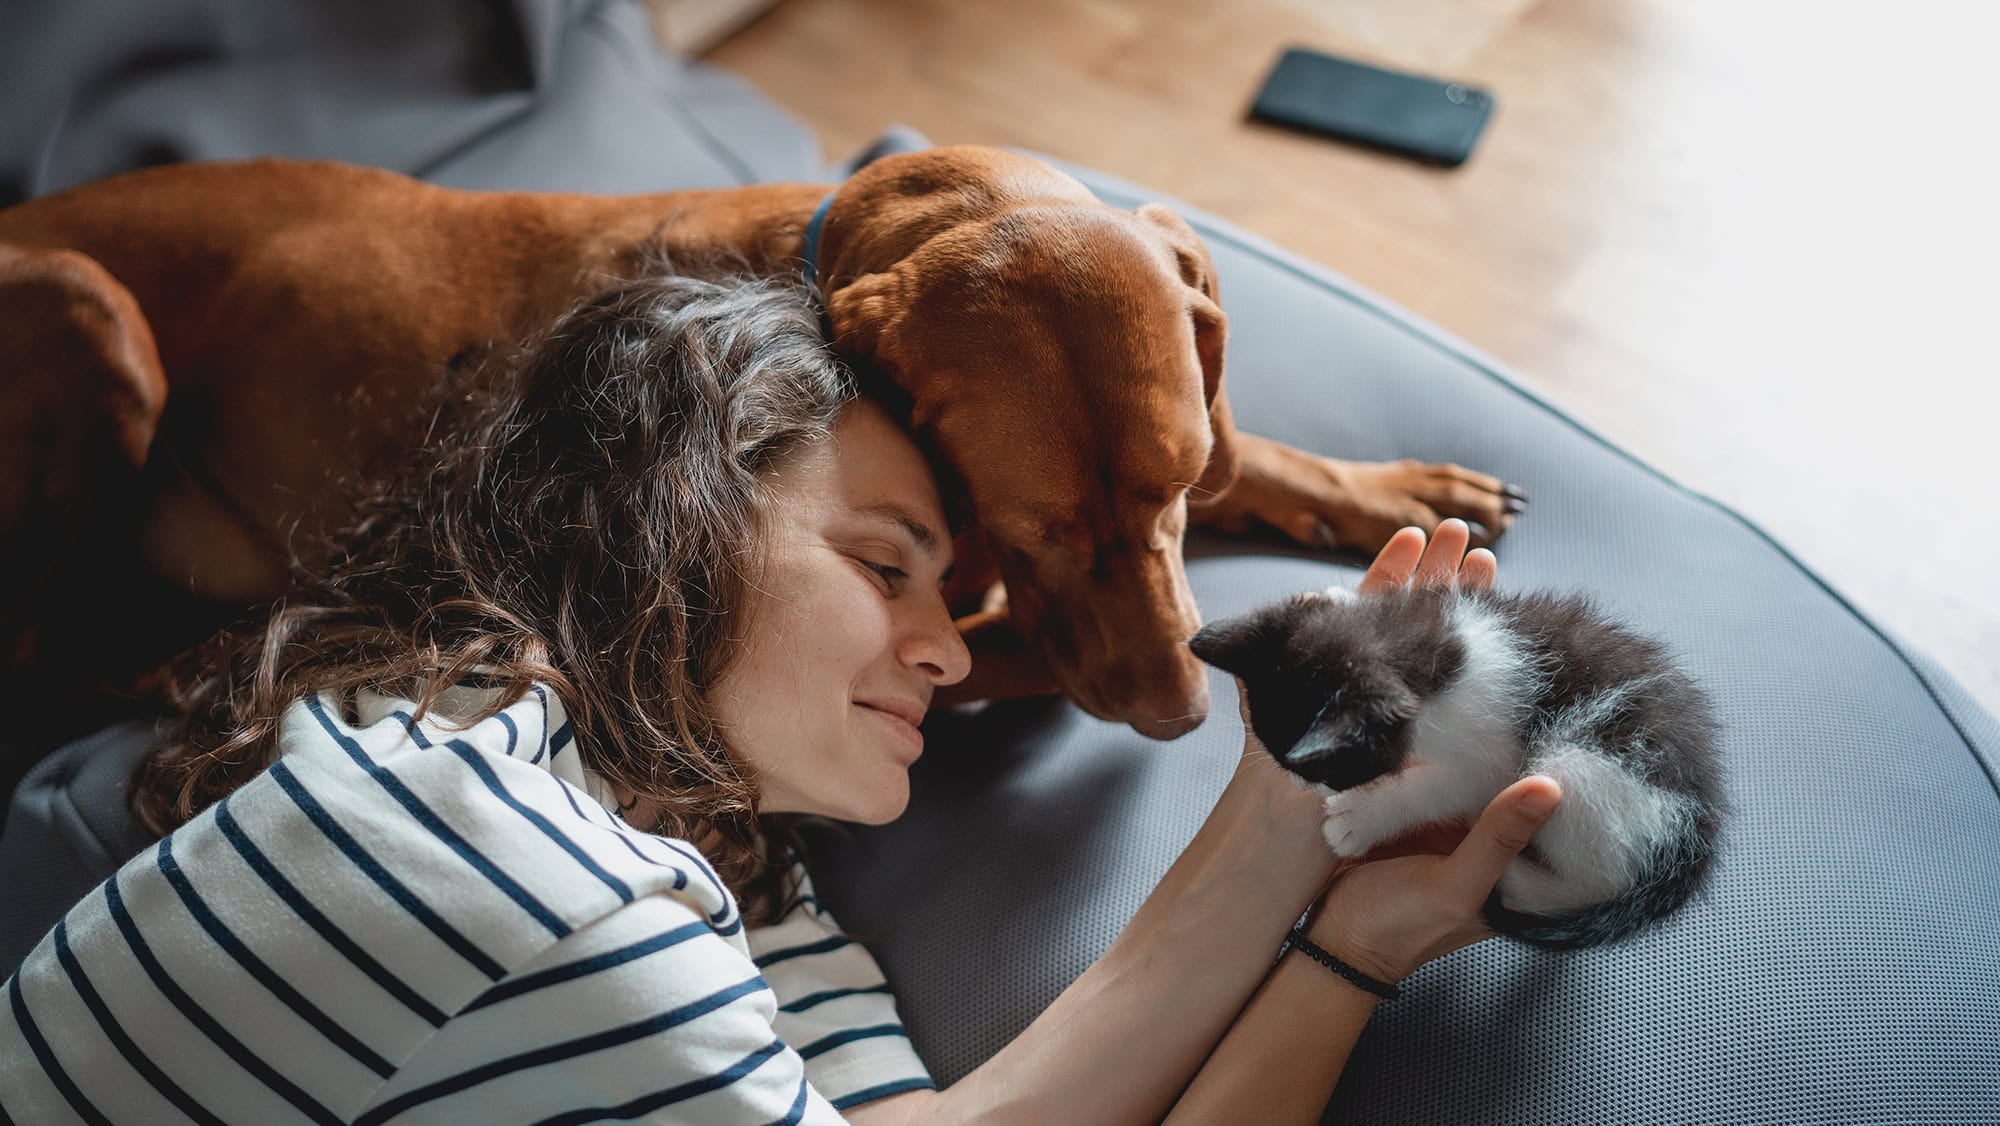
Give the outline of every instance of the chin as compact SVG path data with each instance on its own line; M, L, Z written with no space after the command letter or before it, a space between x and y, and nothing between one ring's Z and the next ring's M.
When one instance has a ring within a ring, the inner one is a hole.
M906 811L910 797L907 775L899 771L900 777L869 794L865 800L856 801L852 814L846 819L858 824L875 826L887 824L896 820Z

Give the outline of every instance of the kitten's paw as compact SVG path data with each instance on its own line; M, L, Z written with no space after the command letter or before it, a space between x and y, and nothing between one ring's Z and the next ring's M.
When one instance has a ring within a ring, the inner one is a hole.
M1344 791L1327 798L1324 804L1325 816L1322 827L1324 836L1335 855L1345 858L1356 858L1366 854L1376 842L1374 827L1354 796L1355 791Z

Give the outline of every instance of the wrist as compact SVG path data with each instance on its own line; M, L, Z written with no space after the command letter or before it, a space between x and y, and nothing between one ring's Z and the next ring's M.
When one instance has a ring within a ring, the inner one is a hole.
M1325 800L1265 755L1245 756L1210 816L1208 825L1236 844L1232 851L1253 859L1260 868L1288 874L1282 882L1300 886L1310 892L1300 909L1323 891L1338 862L1324 837Z
M1306 935L1302 927L1294 929L1288 937L1285 953L1317 963L1330 973L1345 981L1356 990L1378 1000L1398 1000L1402 991L1396 981L1388 981L1355 966L1316 943Z
M1322 909L1303 930L1307 938L1336 958L1372 978L1389 985L1398 984L1416 968L1406 964L1408 959L1399 952L1382 950L1376 945L1355 938L1344 925L1345 920L1335 916L1333 912Z

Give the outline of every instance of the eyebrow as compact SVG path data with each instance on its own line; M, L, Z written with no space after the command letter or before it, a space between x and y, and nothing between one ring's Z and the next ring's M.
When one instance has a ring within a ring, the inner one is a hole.
M895 524L904 530L923 552L929 555L937 555L943 541L939 534L930 526L916 517L903 507L892 502L880 502L858 506L853 510L859 515Z

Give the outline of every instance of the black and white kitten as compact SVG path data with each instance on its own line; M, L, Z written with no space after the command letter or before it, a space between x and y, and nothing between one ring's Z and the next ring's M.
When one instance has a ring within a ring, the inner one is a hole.
M1704 693L1674 666L1663 646L1610 622L1584 598L1416 588L1363 595L1338 587L1303 595L1204 628L1189 642L1198 658L1243 679L1255 734L1283 765L1327 796L1325 833L1336 854L1354 858L1425 823L1470 825L1496 795L1522 776L1545 774L1561 782L1563 801L1500 880L1484 911L1495 930L1546 948L1577 948L1624 938L1688 902L1707 873L1724 813L1713 712Z

